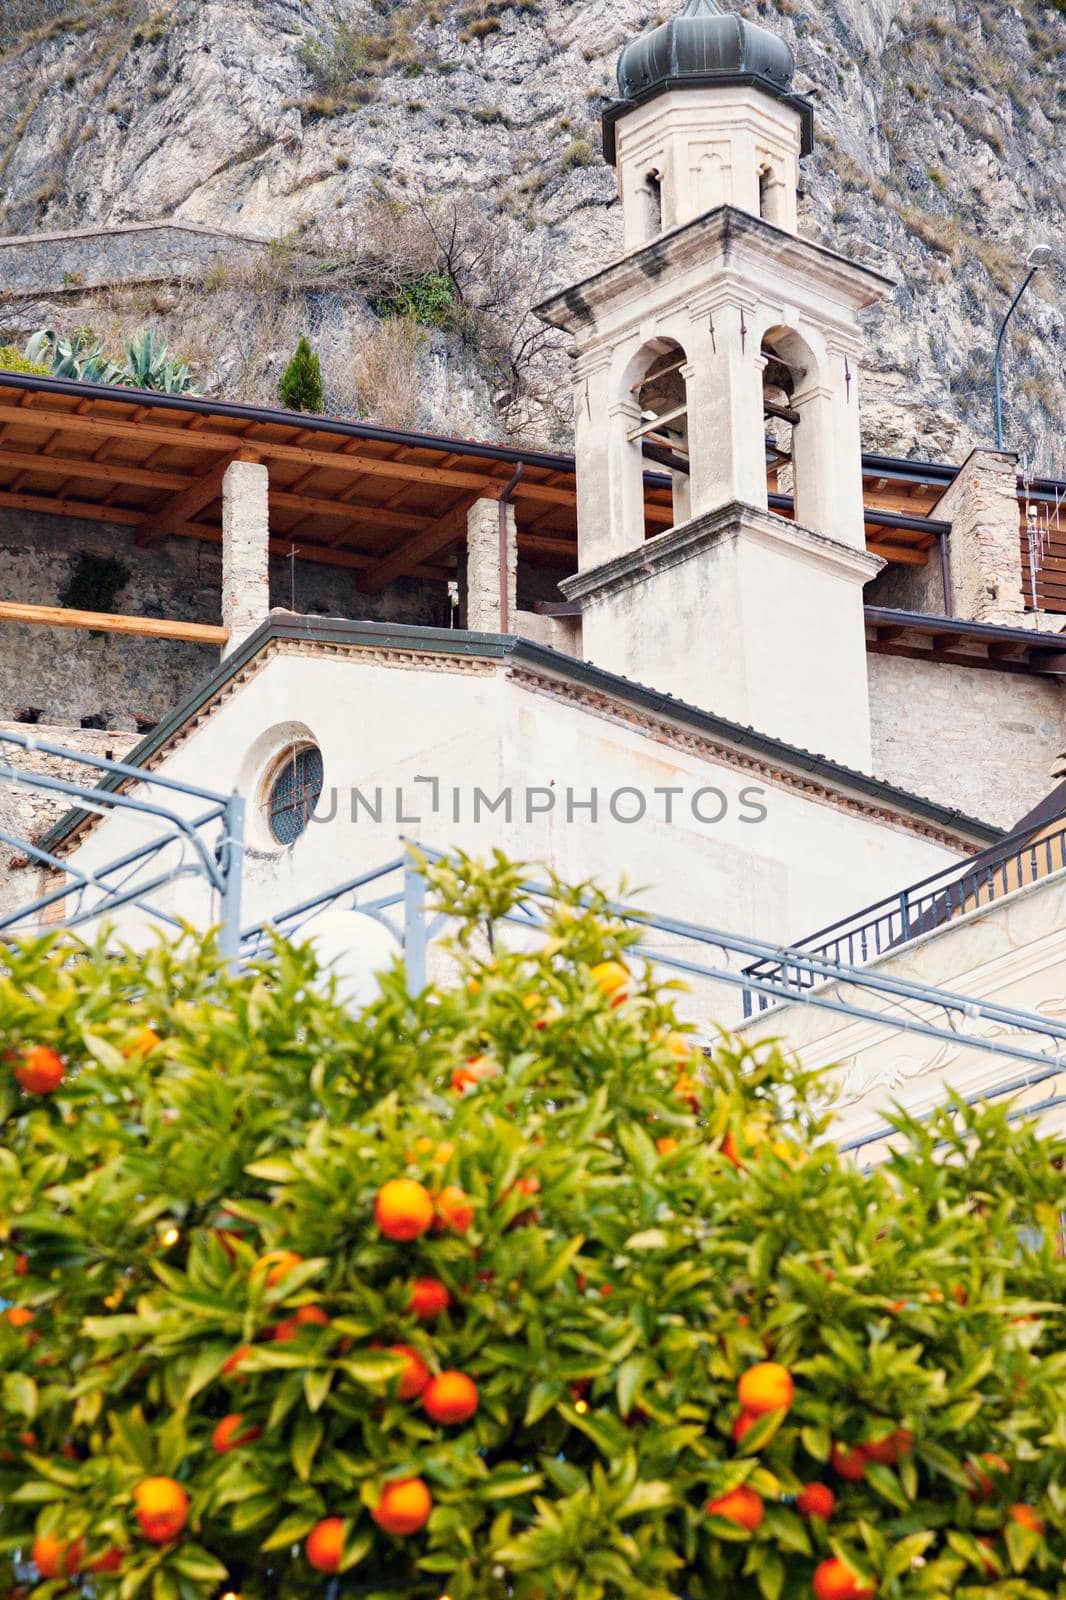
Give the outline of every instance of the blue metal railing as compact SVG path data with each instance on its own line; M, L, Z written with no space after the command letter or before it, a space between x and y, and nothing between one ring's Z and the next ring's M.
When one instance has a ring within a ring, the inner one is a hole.
M1048 835L1012 844L1010 839L966 863L952 865L794 943L788 953L859 968L968 912L987 906L1022 887L1066 868L1066 830L1065 826ZM796 963L785 961L757 961L745 969L746 974L781 988L778 996L749 992L744 997L745 1017L766 1009L776 1001L801 995L822 978L798 959Z

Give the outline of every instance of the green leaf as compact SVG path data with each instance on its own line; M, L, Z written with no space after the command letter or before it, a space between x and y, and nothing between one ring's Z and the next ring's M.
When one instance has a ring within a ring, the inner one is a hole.
M287 1548L302 1541L310 1531L318 1519L314 1513L296 1513L283 1520L269 1537L261 1543L260 1549L265 1553Z
M785 1582L785 1565L779 1553L773 1550L761 1552L755 1569L755 1573L759 1588L764 1600L779 1600Z
M29 1375L19 1372L9 1372L4 1375L3 1386L4 1404L5 1410L19 1414L29 1420L33 1420L37 1414L39 1399L37 1384Z
M290 1456L294 1471L302 1482L308 1481L313 1460L321 1442L324 1432L324 1425L320 1417L305 1414L298 1417L292 1436L290 1447Z

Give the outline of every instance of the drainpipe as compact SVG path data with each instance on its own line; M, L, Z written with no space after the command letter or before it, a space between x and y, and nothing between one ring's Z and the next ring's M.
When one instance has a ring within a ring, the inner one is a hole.
M500 497L498 502L499 526L500 633L505 634L509 632L510 623L509 606L507 512L511 497L522 477L524 463L518 462L511 478Z
M945 616L949 618L954 617L955 611L952 580L951 581L949 542L950 533L941 533L938 538L944 599Z

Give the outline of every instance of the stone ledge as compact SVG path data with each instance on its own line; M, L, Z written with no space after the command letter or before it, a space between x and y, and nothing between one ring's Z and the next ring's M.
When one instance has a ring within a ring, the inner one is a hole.
M646 540L641 546L561 581L559 586L567 599L585 602L602 600L636 585L652 574L694 559L705 550L730 538L744 537L764 545L785 548L800 559L862 584L882 570L886 563L881 558L769 512L741 502L732 502Z
M108 287L117 283L152 283L199 273L217 264L260 254L271 242L268 238L172 219L31 235L0 237L0 299L39 294L68 294Z

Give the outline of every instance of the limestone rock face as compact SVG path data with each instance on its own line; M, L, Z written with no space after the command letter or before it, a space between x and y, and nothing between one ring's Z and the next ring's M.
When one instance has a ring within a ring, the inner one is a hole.
M58 0L12 0L0 16L0 229L8 235L173 217L252 234L295 238L330 224L359 237L362 218L381 191L411 200L470 192L558 285L584 274L619 252L622 228L612 173L601 163L598 114L614 91L614 65L624 43L672 13L637 0L102 0L63 8ZM794 90L812 96L816 115L816 153L806 163L801 230L899 281L885 308L869 314L863 437L867 449L958 460L991 435L991 362L996 325L1032 246L1066 235L1066 160L1059 97L1066 52L1066 13L1036 0L736 0L737 12L781 35L797 60ZM181 348L206 323L205 290L156 291L122 310L128 319L164 323L178 352L198 362L201 388L264 399L291 349L291 333L310 325L328 360L341 363L375 323L369 308L307 294L305 282L276 328L263 329L263 305L248 297L227 307L216 349ZM1012 330L1004 369L1009 440L1034 473L1066 474L1063 264L1042 273L1032 285ZM507 429L478 350L446 331L429 332L418 344L417 422L444 430L499 434ZM516 426L546 442L566 443L566 410L543 410ZM98 300L79 304L76 284L55 302L33 308L63 322L87 321ZM537 356L557 394L566 393L567 363L560 349ZM19 333L30 314L0 303L0 322ZM240 353L256 333L261 346L253 364Z

